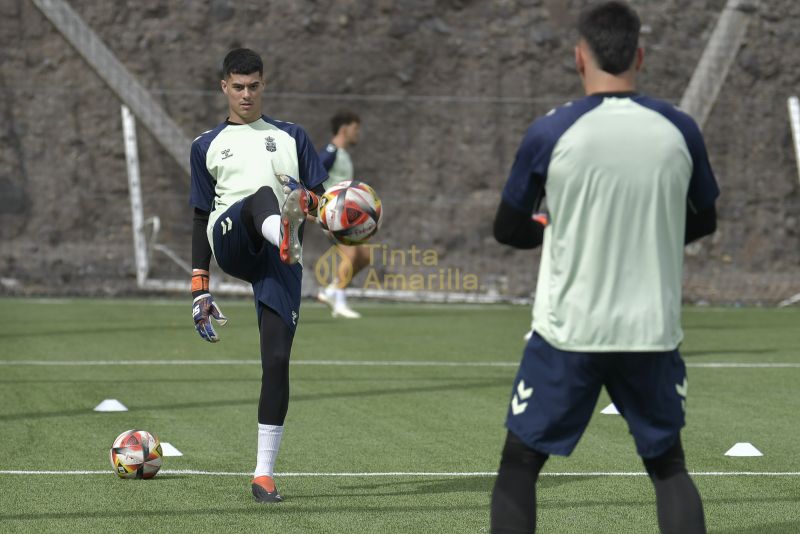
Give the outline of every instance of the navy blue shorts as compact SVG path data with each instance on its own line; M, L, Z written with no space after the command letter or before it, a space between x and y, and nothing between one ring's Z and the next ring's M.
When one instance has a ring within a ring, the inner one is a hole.
M543 453L567 456L573 451L584 431L595 409L602 386L605 386L613 402L625 419L636 444L638 454L644 458L659 457L674 444L685 421L686 369L678 350L663 352L588 353L562 351L552 346L535 332L527 345L515 382L506 423L507 428L531 448Z
M241 213L243 200L239 200L218 217L213 227L213 241L214 253L218 266L228 274L252 284L260 323L261 308L260 303L275 311L294 333L299 317L302 274L301 264L287 265L281 261L278 247L264 241L254 242L246 230Z

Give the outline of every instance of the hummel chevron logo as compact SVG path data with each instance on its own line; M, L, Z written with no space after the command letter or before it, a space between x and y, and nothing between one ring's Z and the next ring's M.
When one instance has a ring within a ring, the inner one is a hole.
M520 381L517 387L517 392L519 396L520 400L526 400L532 395L533 391L532 387L526 389L525 386L524 380L520 380Z
M681 402L682 410L685 414L686 410L686 399L688 392L688 381L686 377L685 377L682 384L675 384L676 391L681 398L682 396Z
M511 407L513 415L518 415L524 412L527 407L528 403L526 402L519 403L516 394L512 397Z
M688 389L688 382L687 378L684 378L683 384L676 384L675 387L677 392L681 397L685 398L687 397Z
M524 379L519 381L516 392L512 398L511 404L511 408L513 415L518 415L524 412L528 406L528 402L519 402L521 401L525 401L533 395L533 387L525 388Z
M222 235L224 235L229 231L232 229L232 220L229 218L231 217L227 217L222 221L221 225L222 229Z

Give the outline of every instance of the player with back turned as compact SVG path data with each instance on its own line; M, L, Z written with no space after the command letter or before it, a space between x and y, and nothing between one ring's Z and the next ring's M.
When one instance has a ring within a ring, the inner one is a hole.
M193 316L196 329L203 339L215 343L218 339L210 318L224 324L227 320L209 292L209 266L212 253L219 267L228 274L252 284L259 328L262 376L258 413L257 458L251 489L257 502L274 503L282 500L272 476L283 432L289 397L289 357L299 314L302 273L301 260L302 227L307 216L316 212L317 196L327 175L306 132L299 126L262 115L262 96L264 88L263 64L259 55L248 49L234 49L224 58L221 86L229 105L227 121L195 138L191 148L191 204L195 210L192 243L192 278Z
M655 489L658 520L661 533L692 534L706 532L701 498L687 471L679 432L684 425L688 384L685 365L677 349L683 338L680 322L683 246L716 230L715 201L719 193L701 133L693 120L670 104L635 93L636 75L643 62L643 50L638 46L640 23L637 13L621 1L590 5L579 17L579 41L575 49L576 65L587 95L536 119L524 136L503 192L493 228L497 241L522 249L543 246L534 307L534 332L527 344L514 384L506 424L508 431L491 503L491 524L493 533L534 532L536 525L536 480L550 454L570 455L588 424L603 385L625 419ZM546 226L530 218L546 194L550 218Z

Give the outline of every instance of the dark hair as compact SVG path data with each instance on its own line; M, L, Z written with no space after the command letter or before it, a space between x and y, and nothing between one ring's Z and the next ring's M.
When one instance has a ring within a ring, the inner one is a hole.
M349 110L340 110L335 113L331 119L332 134L336 135L341 127L353 123L360 123L361 121L359 116L355 113Z
M257 53L252 50L244 48L238 48L230 51L224 58L222 68L222 78L227 78L232 74L251 74L257 72L263 76L263 63L261 58Z
M640 26L640 20L636 12L624 2L611 1L588 7L581 13L578 24L578 30L580 35L587 43L600 68L604 71L614 75L624 72L631 68L638 46Z

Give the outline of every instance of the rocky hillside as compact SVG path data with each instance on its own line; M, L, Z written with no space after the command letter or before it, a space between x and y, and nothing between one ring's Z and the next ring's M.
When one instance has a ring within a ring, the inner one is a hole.
M70 1L74 8L191 138L225 119L225 102L218 90L218 67L230 47L247 46L263 53L267 71L266 114L304 125L318 147L329 140L328 118L338 107L351 107L363 117L363 140L352 152L358 176L377 187L387 207L380 242L396 252L394 264L376 257L376 273L402 271L400 256L411 262L410 248L436 251L437 268L475 274L482 284L513 295L527 295L533 287L538 254L501 248L491 239L491 219L521 134L535 116L582 93L572 60L575 18L584 0L407 0L233 1L226 0ZM0 293L119 294L135 289L129 204L118 99L29 0L6 0L0 3L0 240ZM800 190L786 111L786 98L800 88L800 31L800 4L794 0L774 0L759 7L749 27L747 37L705 129L711 160L722 186L719 233L691 251L687 264L687 296L691 299L774 301L800 291ZM633 1L643 18L646 61L640 84L642 92L678 102L725 0ZM159 240L188 260L190 228L187 176L142 127L138 130L146 216L158 215L163 225ZM176 265L157 255L153 275L168 278L184 276ZM307 257L310 264L327 246L317 232L310 233Z

